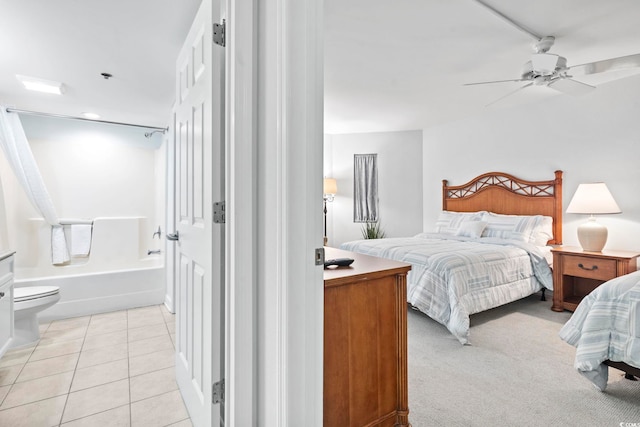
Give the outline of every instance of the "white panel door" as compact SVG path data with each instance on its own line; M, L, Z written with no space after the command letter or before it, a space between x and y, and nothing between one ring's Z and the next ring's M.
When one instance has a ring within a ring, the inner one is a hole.
M224 188L223 130L224 97L223 48L212 43L213 20L220 11L218 0L203 0L177 61L175 121L176 152L175 159L175 209L176 231L171 237L176 238L175 262L176 316L176 378L194 426L205 427L222 424L223 411L221 405L212 403L212 385L223 378L222 338L224 258L224 224L213 224L213 202L223 200Z

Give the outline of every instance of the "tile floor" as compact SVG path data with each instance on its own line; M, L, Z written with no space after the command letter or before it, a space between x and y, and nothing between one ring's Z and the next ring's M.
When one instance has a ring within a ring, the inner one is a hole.
M41 325L41 338L37 344L24 348L10 350L0 360L0 427L20 427L135 426L146 427L165 426L186 427L192 425L175 381L174 364L175 321L173 315L160 305L55 321Z

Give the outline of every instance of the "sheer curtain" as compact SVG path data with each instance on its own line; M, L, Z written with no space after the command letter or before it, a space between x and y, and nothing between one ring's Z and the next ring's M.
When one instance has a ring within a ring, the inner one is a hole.
M377 154L354 154L354 222L376 222L378 219L378 182L377 159Z
M18 114L7 112L5 107L0 106L0 144L15 174L18 181L23 188L29 200L40 213L46 222L52 226L51 232L52 264L61 264L70 260L63 229L59 221L51 198L45 186L41 175L32 153Z

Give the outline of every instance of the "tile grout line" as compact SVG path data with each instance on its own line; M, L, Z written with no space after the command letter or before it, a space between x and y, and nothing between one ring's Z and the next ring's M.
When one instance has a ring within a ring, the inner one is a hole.
M34 352L36 347L37 347L37 343L36 345L34 345L29 354L29 355L23 364L18 373L9 386L10 386L9 389L4 397L0 402L0 406L2 405L13 389L15 385L17 382L17 380L26 366ZM30 347L31 345L30 343L29 346L25 346L25 349ZM12 409L10 408L6 408L2 410Z
M69 385L69 389L66 395L65 402L62 411L60 415L60 420L57 426L61 426L67 406L71 392L71 389L76 376L76 374L84 345L89 328L90 323L93 316L89 316L89 321L86 326L85 332L82 339L82 345L81 343L79 354L75 364L71 381ZM51 327L52 321L47 329Z
M95 315L89 315L89 321L86 325L82 338L74 338L82 340L78 354L78 358L75 362L74 369L49 375L45 375L32 379L35 380L65 373L73 372L67 392L65 393L32 402L25 403L8 409L12 409L31 404L58 397L65 396L65 400L59 420L60 421L55 425L59 427L63 425L64 415L68 408L67 407L73 384L76 378L78 372L80 360L85 349L84 347L86 343L91 322ZM126 344L127 364L128 397L129 419L130 425L133 425L132 403L131 366L131 356L129 342L129 329L130 324L129 313L129 309L124 309L126 329L124 329L126 338L124 344ZM36 350L40 345L42 341L38 340L30 350L28 355L22 364L18 373L12 382L7 393L0 402L0 406L4 402L13 388L18 382L17 380L24 370L28 363L32 363L63 356L75 354L76 353L69 353L36 360L31 360ZM162 323L164 326L164 330L168 337L171 343L171 351L175 352L175 344L171 337L171 332L169 328L169 321L162 311L160 306L156 312L162 316ZM128 405L122 405L117 407L87 415L78 419L87 418L114 409L123 407ZM139 400L140 402L174 392L175 390L144 398ZM169 367L165 367L142 373L136 376L144 375L167 369ZM92 388L122 380L120 379L86 388L78 391L84 391ZM42 335L51 328L52 320L41 333ZM113 362L109 361L89 366L90 367ZM156 338L154 336L149 338L142 338L137 341ZM182 422L190 419L187 415L187 418L176 422ZM52 344L55 343L55 338L52 338ZM134 356L137 357L145 356L146 354ZM139 327L153 326L151 325L144 325ZM112 347L116 344L112 344L108 347ZM72 422L77 420L68 420ZM68 328L70 330L76 328ZM97 348L92 350L99 350ZM73 339L67 340L72 341Z

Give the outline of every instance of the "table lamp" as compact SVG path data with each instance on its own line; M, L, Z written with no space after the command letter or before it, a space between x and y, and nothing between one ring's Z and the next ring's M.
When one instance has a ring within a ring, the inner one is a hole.
M601 252L606 243L608 232L607 228L603 225L597 222L594 215L601 214L608 214L621 213L621 211L608 189L605 183L584 183L579 185L566 211L567 213L590 214L589 220L578 227L578 239L582 248L584 251Z

